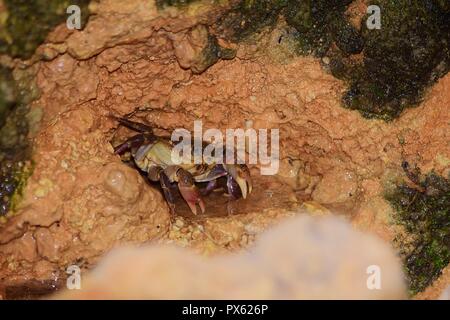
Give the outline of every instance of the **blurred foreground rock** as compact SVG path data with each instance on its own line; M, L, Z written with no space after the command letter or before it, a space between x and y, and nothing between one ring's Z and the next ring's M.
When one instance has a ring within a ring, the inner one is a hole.
M442 300L450 300L450 286L448 286L444 292L442 294L439 299Z
M188 250L169 246L153 246L137 248L124 248L113 251L87 277L82 277L81 290L67 290L53 297L59 299L235 299L400 299L406 297L402 271L397 258L388 245L372 236L355 231L344 221L335 217L316 217L302 216L288 220L264 234L250 251L241 254L208 258L197 255ZM368 290L367 283L371 276L367 271L370 266L378 266L381 273L380 289Z

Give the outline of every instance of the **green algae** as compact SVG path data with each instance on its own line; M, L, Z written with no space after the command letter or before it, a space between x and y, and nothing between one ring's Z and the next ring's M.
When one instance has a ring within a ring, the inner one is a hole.
M39 92L34 81L35 77L36 65L35 67L24 69L16 69L10 73L10 78L14 80L9 84L14 87L13 93L14 108L9 111L8 116L3 120L4 124L0 129L0 216L5 216L10 210L15 208L21 197L23 189L30 174L32 169L31 162L31 147L29 139L30 127L35 127L39 117L35 116L37 113L36 108L30 109L30 104L39 97Z
M421 100L426 89L438 79L449 71L450 65L450 13L448 6L439 1L427 0L380 0L370 2L379 6L381 10L381 29L369 30L363 22L362 32L364 39L364 56L362 64L354 65L347 64L350 69L344 78L350 83L350 88L344 97L345 106L358 110L366 117L390 120L398 117L405 108L416 106Z
M217 23L217 27L220 34L234 41L243 41L255 33L260 31L264 28L275 24L282 9L286 6L287 2L286 0L262 0L258 1L250 0L245 0L236 4L219 19Z
M0 34L0 52L15 57L26 59L30 58L34 54L35 50L45 39L50 31L69 17L65 9L71 5L78 5L81 10L81 21L83 26L89 15L88 5L90 0L2 0L7 10L0 22L2 25L2 31Z
M422 291L438 278L442 271L450 263L450 180L432 172L422 176L418 170L410 170L405 162L404 166L411 183L400 185L385 197L396 210L396 221L405 228L407 234L396 238L404 264L404 268L412 295Z
M295 29L296 49L297 54L310 54L320 57L329 57L331 61L329 68L334 76L347 82L350 87L343 97L343 106L357 110L365 117L391 120L399 116L405 108L417 105L421 100L426 89L449 70L450 60L449 44L450 40L450 14L448 2L440 0L401 0L397 1L389 0L370 1L369 5L379 5L381 12L381 29L369 30L366 25L367 14L363 20L359 31L348 20L345 13L352 1L348 0L265 0L259 1L243 0L234 6L217 21L217 29L226 37L234 41L245 41L253 35L267 28L273 28L282 17L290 27ZM357 59L361 53L363 59Z
M16 90L13 78L12 77L12 71L8 68L4 67L0 65L0 127L2 127L5 122L7 116L14 107L16 102L15 103L15 98Z
M166 7L172 7L170 6L179 7L183 7L190 4L199 1L197 0L156 0L156 4L159 9L162 9Z
M4 218L7 213L14 210L20 200L26 182L32 171L31 158L31 147L28 134L35 132L41 114L37 108L30 109L30 103L38 98L39 93L34 81L36 66L24 69L18 68L11 70L1 65L0 70L0 216ZM28 59L34 54L37 47L43 43L49 32L67 19L69 15L65 10L71 5L78 5L81 10L81 23L85 24L89 15L88 5L90 1L86 0L31 0L0 0L3 9L0 15L0 54L6 54L14 58Z

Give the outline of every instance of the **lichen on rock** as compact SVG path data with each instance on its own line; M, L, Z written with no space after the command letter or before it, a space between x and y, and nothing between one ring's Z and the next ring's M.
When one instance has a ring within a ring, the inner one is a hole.
M449 8L440 1L400 0L401 1L380 0L369 3L380 7L382 23L381 29L368 29L364 20L361 26L364 39L363 63L354 65L346 64L350 68L349 77L345 77L350 83L350 88L344 97L344 103L350 108L359 110L364 116L371 118L380 118L388 120L398 117L405 108L417 105L421 100L426 89L440 77L450 71L450 26L448 22L450 18Z
M201 73L221 59L231 59L235 57L235 51L231 48L224 48L219 45L217 39L210 33L205 25L197 25L186 34L175 34L171 36L176 56L181 67L191 69L193 73L197 74Z
M179 7L185 6L199 0L157 0L155 1L158 8L163 9L163 8L172 6Z
M16 90L13 78L10 69L0 65L0 127L2 127L5 121L6 117L16 104L16 94L15 90Z
M248 1L242 0L218 20L218 28L225 36L235 41L242 41L267 27L273 27L281 17L286 20L288 26L295 30L292 34L297 43L296 50L298 54L313 54L320 57L325 57L330 61L326 66L335 76L348 82L349 88L343 97L343 105L349 108L359 110L364 117L391 120L399 116L405 108L415 106L420 101L426 89L450 69L450 31L448 21L450 17L449 7L439 0L421 1L392 1L388 0L368 1L367 5L376 5L381 9L382 29L369 29L366 24L369 15L364 12L358 13L364 16L357 26L353 25L346 15L352 0L335 0L331 1L315 0L302 1L296 0L282 0Z
M395 189L387 194L386 197L397 211L396 219L405 229L408 235L399 235L397 241L402 255L411 293L415 294L422 291L439 277L442 271L450 263L450 180L436 174L432 172L426 175L421 175L420 172L412 173L413 182L401 184Z
M33 55L37 47L43 42L50 31L59 24L67 19L66 9L71 5L78 5L81 10L81 21L83 25L86 22L89 15L88 6L90 0L38 0L34 1L22 0L2 0L3 5L5 10L2 14L4 18L0 20L0 24L2 28L2 32L0 32L0 53L5 53L13 57L19 57L23 59L28 59Z
M31 160L31 149L28 135L31 127L35 128L40 119L38 113L30 113L30 103L40 95L35 85L34 78L36 68L31 68L22 70L16 69L10 76L9 80L0 79L0 85L6 88L10 91L4 93L4 97L9 100L9 110L7 110L3 120L3 125L0 125L0 216L4 217L7 213L19 200L26 181L30 174L33 168Z

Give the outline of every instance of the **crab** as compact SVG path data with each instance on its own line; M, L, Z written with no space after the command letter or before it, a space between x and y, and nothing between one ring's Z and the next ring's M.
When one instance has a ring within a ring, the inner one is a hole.
M198 212L197 207L205 214L205 204L201 196L206 196L219 187L218 178L226 177L226 191L232 199L245 198L252 192L252 183L249 168L244 164L208 163L195 164L190 163L175 164L171 157L173 147L178 144L171 141L169 137L164 137L155 135L151 126L124 118L112 116L120 124L139 133L130 137L124 142L114 148L115 154L121 155L129 151L136 166L145 173L149 180L160 183L164 196L172 214L175 214L175 202L177 189L195 216ZM206 187L200 190L195 183L207 183Z

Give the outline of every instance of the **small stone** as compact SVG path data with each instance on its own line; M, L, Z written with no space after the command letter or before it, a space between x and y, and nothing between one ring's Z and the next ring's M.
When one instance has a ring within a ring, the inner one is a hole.
M184 221L181 219L177 219L175 222L175 226L179 227L177 228L182 228L184 225Z
M63 159L61 162L61 167L67 170L69 167L68 163Z

